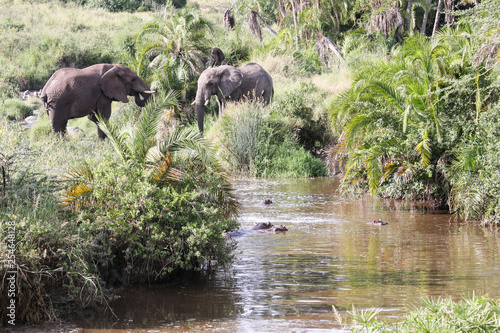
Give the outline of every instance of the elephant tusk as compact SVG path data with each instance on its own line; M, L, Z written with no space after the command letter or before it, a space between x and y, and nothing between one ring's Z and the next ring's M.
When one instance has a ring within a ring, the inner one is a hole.
M206 106L209 104L210 100L211 99L207 99L204 104Z
M149 90L146 90L142 92L148 94L152 94L156 91Z
M192 105L196 105L196 101L194 101L190 104Z

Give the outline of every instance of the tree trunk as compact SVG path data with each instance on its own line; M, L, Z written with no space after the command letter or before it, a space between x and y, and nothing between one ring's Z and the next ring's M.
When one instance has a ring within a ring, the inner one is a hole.
M296 5L294 2L294 0L290 0L290 1L292 8L292 12L294 21L295 29L295 42L297 48L298 46L299 37L298 34L298 25L297 12Z
M316 44L320 51L320 57L326 62L327 62L329 57L325 55L325 50L329 50L332 54L336 56L339 61L340 65L341 64L345 61L344 60L341 55L336 46L330 39L325 36L321 36L321 37Z
M446 9L445 16L445 22L449 25L453 23L455 18L453 14L452 13L454 10L455 4L454 0L445 0L445 11Z
M231 14L231 7L228 7L224 13L223 22L223 26L227 28L234 29L235 23L234 18Z
M409 34L411 30L412 16L412 9L413 3L412 5L413 0L408 0L407 17L407 31Z
M252 33L253 34L258 37L258 38L261 44L263 40L262 35L262 34L259 23L257 17L257 12L256 12L253 10L251 10L249 14L248 22L249 28Z
M433 29L432 34L432 36L433 38L437 30L439 22L439 20L441 12L443 0L438 0L438 5L436 11L436 15Z
M421 33L422 35L426 35L426 28L428 19L429 11L430 10L426 10L424 13L423 19L422 22ZM433 0L428 0L429 8Z

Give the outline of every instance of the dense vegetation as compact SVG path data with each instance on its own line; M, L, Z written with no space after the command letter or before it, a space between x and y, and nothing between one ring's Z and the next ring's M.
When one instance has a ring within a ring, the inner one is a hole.
M220 23L228 4L216 2L195 4L176 1L172 7L156 1L109 0L41 1L7 0L0 3L0 203L1 239L8 239L7 223L15 224L16 266L20 276L18 288L18 321L36 322L55 316L47 296L63 290L80 306L104 304L111 294L108 288L116 284L153 282L171 278L176 272L208 269L229 262L231 246L221 234L237 226L234 219L239 207L227 182L227 174L272 177L306 177L327 175L328 171L320 156L332 167L339 158L346 192L365 192L386 197L429 200L438 206L445 206L471 220L498 224L500 208L498 103L500 30L498 26L500 0L467 3L420 1L385 2L374 0L324 1L300 4L294 1L235 1L224 22L235 27L225 27ZM83 131L75 136L62 138L51 135L48 120L37 99L19 100L20 91L41 89L54 70L65 66L83 67L100 62L121 63L130 67L157 91L155 100L142 111L130 104L115 104L110 123L102 125L110 140L97 141L94 124L85 119L73 120L69 126L77 126ZM192 126L196 79L207 65L210 48L219 47L226 54L226 62L237 66L252 60L262 65L273 76L276 94L270 107L244 103L229 105L225 114L218 118L214 101L207 110L205 139ZM25 131L19 121L36 112L37 118L33 128ZM5 318L7 298L0 298L0 317ZM7 261L1 261L0 277L8 270ZM0 248L5 258L7 243L2 241Z

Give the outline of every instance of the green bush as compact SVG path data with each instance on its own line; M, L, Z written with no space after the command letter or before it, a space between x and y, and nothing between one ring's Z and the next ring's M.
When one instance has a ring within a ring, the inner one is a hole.
M279 178L282 177L294 178L307 177L320 177L327 176L327 169L325 163L313 156L301 146L290 142L285 142L276 146L267 146L262 150L257 149L252 162L252 172L254 176Z
M35 141L39 140L43 138L47 138L51 133L51 126L49 118L45 110L40 110L37 115L37 119L33 127L29 130L29 134L31 141Z
M174 139L161 136L166 141L159 144L156 140L164 105L159 106L153 101L124 130L129 136L119 134L122 156L112 149L118 141L110 132L106 141L38 136L36 141L30 141L25 134L12 126L6 119L0 118L0 136L5 139L0 146L0 165L6 168L5 189L0 178L0 239L6 239L10 224L15 225L16 267L23 279L18 283L17 322L37 323L56 316L51 299L52 295L62 293L74 300L70 305L81 307L106 303L112 295L108 288L115 284L145 283L165 280L185 271L204 271L229 262L231 258L232 243L224 238L223 233L239 226L232 217L238 206L225 179L215 171L208 171L204 164L212 166L209 154L198 131L180 131L173 133ZM6 320L7 298L0 298L0 316ZM82 164L89 167L92 181L81 177ZM0 276L6 276L8 262L0 259ZM198 156L192 153L183 155L180 149L186 146L199 152ZM6 242L0 242L0 253L6 253ZM40 124L49 124L45 114L39 118ZM160 146L170 150L164 154L156 150ZM160 162L146 162L159 155ZM110 125L114 130L126 124ZM7 280L2 281L0 289L4 290Z
M314 98L322 99L316 86L312 84L302 84L299 88L286 92L282 95L276 97L270 107L271 114L285 124L286 128L299 144L309 151L315 153L324 148L331 139L327 117L319 112L315 112L316 103Z
M285 118L269 115L273 108L265 108L258 104L239 103L230 108L213 128L211 133L218 132L216 139L219 146L219 153L223 160L228 161L229 167L233 172L259 177L313 177L326 175L326 167L323 162L315 158L298 143Z
M150 176L145 172L133 171L126 165L114 163L107 163L97 167L93 176L100 181L92 185L92 202L79 209L84 213L80 215L81 230L90 238L93 248L91 252L101 254L94 260L100 277L108 283L130 284L160 281L172 276L173 272L198 270L210 263L225 264L229 261L232 247L227 244L223 233L238 226L234 220L226 219L210 195L221 184L221 180L207 173L200 176L186 175L178 185L159 187L150 182Z
M21 120L29 116L33 115L34 108L31 106L18 99L7 99L3 101L0 112L1 115L9 120L17 120L15 121Z

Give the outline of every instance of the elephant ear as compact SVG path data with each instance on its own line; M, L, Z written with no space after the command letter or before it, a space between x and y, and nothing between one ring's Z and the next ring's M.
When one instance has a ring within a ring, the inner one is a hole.
M101 89L106 97L120 101L124 103L128 103L128 100L126 88L124 84L120 78L125 74L125 69L120 66L115 65L102 76L100 81Z
M240 70L231 66L223 68L220 78L219 86L224 97L229 96L234 90L240 86L242 82L243 76Z

